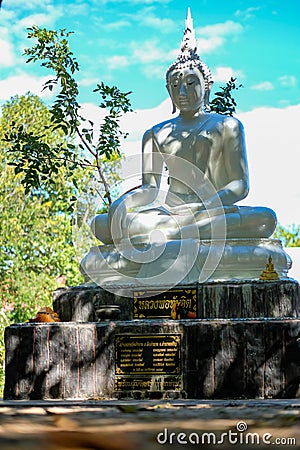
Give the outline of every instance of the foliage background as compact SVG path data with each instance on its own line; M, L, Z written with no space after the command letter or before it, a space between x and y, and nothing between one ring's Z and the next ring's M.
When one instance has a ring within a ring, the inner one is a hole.
M7 143L0 141L0 388L3 383L4 344L3 337L4 328L11 323L28 321L43 306L52 306L52 291L58 286L79 284L82 280L79 270L72 241L72 229L71 216L69 212L69 201L74 192L74 185L68 181L67 170L61 167L52 183L43 189L27 194L21 181L21 174L15 174L13 166L9 165L11 157L7 149ZM8 128L18 127L21 123L27 131L38 133L49 123L50 114L48 109L37 96L29 95L13 98L3 106L0 122L0 140L4 135ZM63 141L65 138L60 132L45 134L45 140L53 144ZM81 176L80 169L77 168L77 179Z

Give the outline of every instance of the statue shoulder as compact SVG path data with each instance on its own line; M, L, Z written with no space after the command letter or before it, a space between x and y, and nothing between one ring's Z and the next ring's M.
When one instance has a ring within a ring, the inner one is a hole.
M235 117L227 115L225 115L213 112L210 112L209 115L215 122L218 122L224 124L225 127L231 128L242 127L242 123Z
M151 128L147 130L144 134L144 139L149 139L150 136L155 137L159 136L160 132L164 129L165 131L166 127L167 127L173 123L173 119L170 119L155 125Z
M241 122L237 118L230 116L223 116L224 118L224 125L225 131L234 133L238 133L243 132L243 126Z
M216 113L210 113L213 120L213 121L219 130L222 129L225 134L226 135L230 136L235 135L243 134L244 130L243 126L239 119L235 117L224 115L223 115Z

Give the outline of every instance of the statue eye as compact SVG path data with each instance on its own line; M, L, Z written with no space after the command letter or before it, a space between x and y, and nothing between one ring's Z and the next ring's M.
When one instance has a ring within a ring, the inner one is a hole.
M189 80L188 79L187 84L190 85L194 84L194 80Z

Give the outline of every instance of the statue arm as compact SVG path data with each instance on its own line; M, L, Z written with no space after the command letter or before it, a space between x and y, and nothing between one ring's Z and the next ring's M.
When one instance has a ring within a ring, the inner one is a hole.
M143 172L142 185L120 196L110 207L108 217L109 227L112 228L112 221L114 216L114 233L115 237L122 237L123 231L127 226L127 215L129 209L149 205L157 198L163 166L163 162L162 158L157 150L157 145L154 141L152 130L148 130L143 137L142 152L142 170Z
M163 159L159 151L158 147L157 139L154 130L150 129L151 130L146 131L143 137L142 152L142 162L143 186L159 189L160 184L162 175L163 165Z
M232 205L246 197L249 191L249 184L248 169L243 126L237 119L231 117L227 117L224 124L223 147L223 161L225 173L225 178L218 191L218 195L223 205Z
M122 195L115 203L119 203L125 201L127 208L134 208L148 205L154 201L157 197L160 184L163 167L163 161L157 149L157 145L153 136L153 130L151 129L146 131L143 137L142 148L142 185Z

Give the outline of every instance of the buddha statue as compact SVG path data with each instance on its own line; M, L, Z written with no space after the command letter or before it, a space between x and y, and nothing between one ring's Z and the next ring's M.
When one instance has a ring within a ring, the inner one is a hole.
M215 270L223 259L222 274L227 263L224 259L224 249L229 242L236 242L226 254L234 255L235 263L239 267L239 253L246 258L245 264L252 263L252 257L256 247L266 242L275 230L277 215L268 207L240 206L236 203L245 198L249 190L249 179L243 126L237 118L210 112L209 97L213 83L211 71L196 53L196 42L192 19L188 9L185 31L178 58L168 69L166 75L166 86L173 105L173 112L180 111L176 116L154 126L144 134L142 145L142 185L124 194L111 205L108 213L95 216L91 223L92 232L104 245L102 249L109 253L100 260L116 262L116 255L112 257L112 249L117 248L123 259L117 261L118 272L126 273L127 269L137 279L141 274L152 273L151 264L158 271L168 266L168 256L163 256L158 252L158 260L154 257L148 262L145 251L137 251L163 242L167 255L185 241L186 245L185 254L192 254L196 244L197 250L191 266L196 262L202 266L199 259L201 244L215 242L214 254L218 255ZM163 171L166 165L169 172L168 187L163 204L155 205L159 192ZM92 273L101 272L94 248L94 265ZM84 260L81 270L87 275L91 261ZM228 264L231 268L225 277L235 278L232 261ZM274 253L282 251L276 248L273 253L268 247L268 253L276 257ZM256 268L255 276L259 277L260 260ZM285 256L282 265L286 271L287 260ZM223 247L216 250L221 241ZM263 250L262 259L266 256ZM194 274L191 279L197 278ZM275 245L273 240L270 245Z
M270 256L269 255L268 262L266 265L266 269L262 272L260 276L260 280L266 281L267 280L271 281L276 280L279 278L277 273L275 270L274 265L272 262L272 257Z
M198 237L198 227L201 239L209 239L211 235L210 224L207 223L205 211L210 208L210 220L217 221L220 211L216 206L214 198L203 198L200 187L204 178L208 178L215 190L214 196L218 196L226 218L227 238L268 237L273 233L276 225L276 216L272 210L262 207L237 206L236 203L247 196L249 187L245 142L242 124L235 118L209 112L209 96L212 85L212 76L210 70L200 59L196 52L196 45L190 13L188 13L185 33L179 57L167 71L166 78L167 88L175 110L179 109L179 114L175 117L157 125L145 133L143 141L143 181L142 186L122 196L111 205L108 215L97 215L92 222L92 228L96 237L107 245L126 236L137 239L141 242L148 242L150 233L154 230L162 230L170 240L181 238L178 227L179 223L181 233L190 237ZM164 162L169 169L169 187L164 208L154 209L151 205L157 195ZM175 156L189 162L202 172L201 180L198 171L190 172L186 181L178 166L179 161ZM143 209L137 213L129 213L129 209L143 206ZM152 161L151 153L154 153L155 161ZM111 223L114 223L112 236ZM196 223L197 227L188 228ZM155 157L155 153L163 157Z

